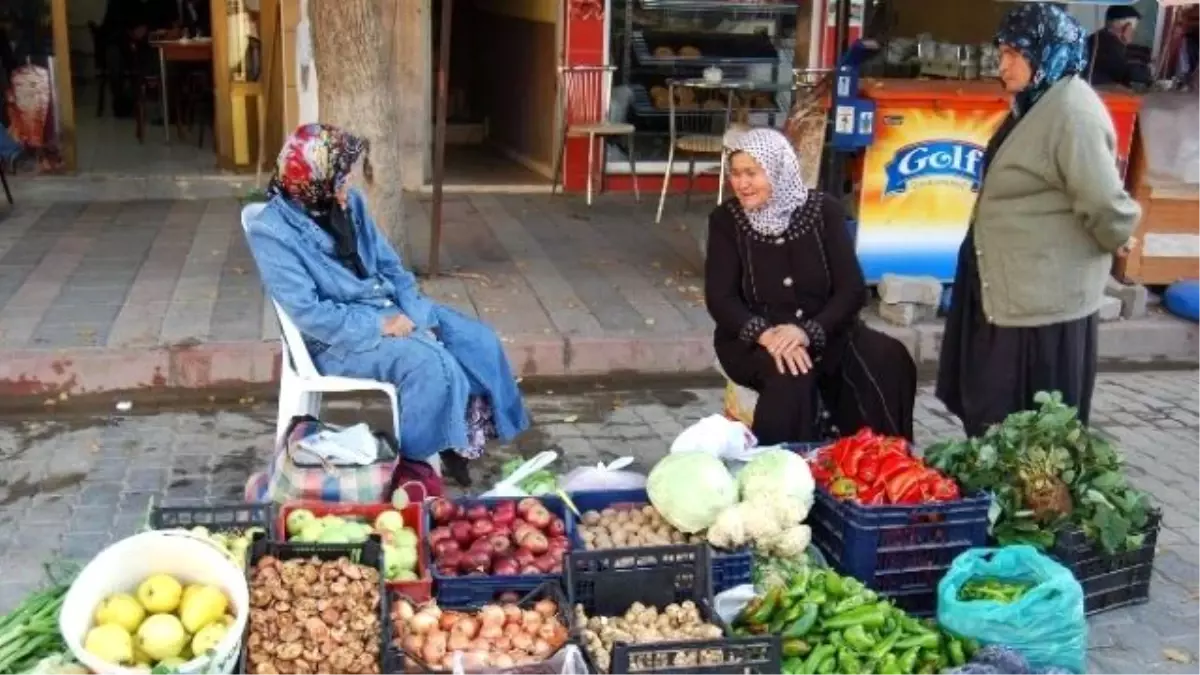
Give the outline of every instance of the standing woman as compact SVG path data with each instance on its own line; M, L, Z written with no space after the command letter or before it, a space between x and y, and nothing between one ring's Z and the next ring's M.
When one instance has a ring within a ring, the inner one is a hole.
M941 353L936 395L963 423L968 436L978 436L1011 413L1032 408L1035 392L1056 390L1088 420L1097 367L1098 312L1114 254L1126 255L1141 210L1126 192L1116 164L1114 127L1106 107L1081 74L1085 66L1085 39L1081 26L1060 7L1050 4L1024 4L1007 13L996 36L1000 51L1000 80L1013 97L1012 110L988 145L983 164L984 176L972 223L961 248Z
M901 342L863 326L858 315L866 300L865 285L841 204L831 197L804 188L797 155L785 136L774 129L755 129L740 136L731 146L729 176L736 196L717 207L710 215L705 268L706 305L716 324L714 347L723 371L735 382L760 393L752 428L761 444L822 440L817 420L819 396L840 433L851 434L866 426L880 433L911 438L917 368Z

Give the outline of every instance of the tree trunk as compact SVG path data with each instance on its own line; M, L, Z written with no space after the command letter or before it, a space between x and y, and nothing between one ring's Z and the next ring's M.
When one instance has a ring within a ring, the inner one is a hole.
M340 127L370 140L374 182L366 190L372 213L377 224L408 260L398 146L395 140L399 123L397 114L399 93L392 75L398 0L310 0L310 23L312 27L314 58L319 88L319 118L323 122Z

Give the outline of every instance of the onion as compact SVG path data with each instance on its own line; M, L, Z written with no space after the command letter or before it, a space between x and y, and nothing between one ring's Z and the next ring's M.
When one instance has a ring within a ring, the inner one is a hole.
M458 615L457 620L450 628L451 633L460 634L465 635L468 639L472 639L479 633L479 622L473 617L462 615Z
M534 633L540 626L543 622L543 617L539 612L531 610L525 610L522 614L522 626L526 633Z
M507 636L502 636L491 641L491 647L496 651L508 651L511 647L511 637Z
M484 605L478 613L478 618L483 626L493 625L502 626L506 620L505 611L496 605Z
M443 658L440 664L442 670L447 671L453 670L454 664L454 656L451 654L446 654Z
M505 653L494 655L493 660L493 665L499 670L503 670L513 668L515 665L515 661L512 657Z
M406 653L417 655L421 655L425 640L423 635L412 634L405 637L403 641L403 648Z
M494 640L501 637L505 634L503 626L497 625L484 625L478 632L479 637L488 640Z
M427 640L422 650L421 655L422 659L428 664L442 664L446 656L445 643L439 644L432 640Z
M559 640L560 631L561 627L558 621L551 619L542 625L537 632L538 637L546 641L552 645Z
M420 635L427 633L438 626L438 618L423 610L414 615L408 624L410 632Z
M535 657L542 658L548 657L554 650L553 648L546 640L539 638L534 643L532 653Z
M443 631L450 631L458 622L463 615L457 612L444 612L439 619L439 628Z
M518 605L509 603L502 606L505 616L507 622L520 622L522 617L522 611Z
M519 622L515 623L506 623L503 630L506 636L511 637L518 633L523 632L523 629Z
M447 641L447 650L451 652L462 651L468 648L472 641L470 637L462 633L456 632L452 632Z
M448 634L439 630L434 630L425 635L425 647L427 647L431 644L437 645L439 649L444 652L446 649L448 638Z
M530 635L526 633L519 633L511 636L511 642L514 649L526 652L530 651L534 643L534 638Z
M463 669L467 672L487 672L491 662L490 654L486 651L472 651L463 654Z
M482 638L477 638L471 642L468 649L474 651L490 651L492 646L491 642Z
M397 618L406 623L414 617L415 611L411 603L404 599L400 599L395 606L395 614Z
M556 603L549 599L544 598L535 603L534 608L537 612L548 618L556 615L558 609Z

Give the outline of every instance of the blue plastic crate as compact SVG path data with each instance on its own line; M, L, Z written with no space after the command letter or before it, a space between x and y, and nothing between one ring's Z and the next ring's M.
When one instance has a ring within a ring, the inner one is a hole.
M735 586L750 583L753 563L753 553L748 549L731 552L713 550L710 557L711 566L710 573L714 592L719 593ZM648 504L649 499L645 489L592 491L572 493L570 497L581 513L591 510L599 511L614 504ZM582 542L578 537L578 522L573 526L576 533L573 541L582 551Z
M547 581L562 583L563 574L535 575L448 577L439 574L433 564L431 547L425 546L426 564L433 578L434 594L440 606L460 607L476 606L492 602L500 595L509 592L514 592L521 596L533 591ZM564 520L565 534L569 541L575 542L574 522L561 498L553 496L537 497L551 513ZM503 502L520 500L511 498L464 498L451 500L467 509L479 503L491 507ZM427 533L435 527L428 507L429 501L421 505Z
M986 545L990 495L979 495L957 501L911 505L864 506L837 500L818 486L813 507L806 521L812 529L813 541L832 567L861 581L869 587L894 600L898 606L913 614L928 615L935 613L937 586L955 557L967 549Z

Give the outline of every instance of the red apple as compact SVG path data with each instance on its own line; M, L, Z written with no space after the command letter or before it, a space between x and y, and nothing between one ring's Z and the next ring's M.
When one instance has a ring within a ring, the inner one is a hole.
M479 551L469 551L462 559L460 563L460 569L465 574L477 573L486 574L491 566L491 557L487 552Z
M519 541L519 545L526 548L535 555L541 555L546 553L549 547L549 542L545 535L537 531L530 531Z
M552 537L565 536L565 522L556 516L552 516L549 524L545 531Z
M504 523L511 524L516 517L516 503L511 501L506 501L496 505L491 514L493 520L497 523Z
M449 525L453 539L458 542L461 546L467 546L474 538L472 531L471 522L464 520L456 520Z
M528 548L520 547L515 550L513 557L519 565L524 566L532 565L536 557Z
M430 544L435 544L440 541L453 538L449 527L445 526L440 526L434 528L430 533L428 537Z
M446 498L436 498L430 502L429 509L435 523L439 525L443 525L447 524L459 516L459 507L450 500Z
M529 534L538 532L538 530L531 525L527 524L522 524L522 525L513 529L512 538L517 545L520 545L521 541Z
M547 554L554 558L556 560L561 560L564 555L569 551L569 547L565 542L559 543L552 541L548 547Z
M563 574L563 567L561 563L557 563L551 567L551 574Z
M439 559L449 552L460 552L461 548L457 541L453 539L444 539L438 541L431 546L434 556Z
M476 537L484 537L491 534L494 530L492 523L486 519L481 519L472 521L472 534Z
M536 558L534 565L545 574L549 574L558 563L555 559L548 555L543 555Z
M526 520L533 526L540 530L546 531L554 517L545 507L538 503L524 514Z
M542 575L543 573L540 568L535 565L530 564L522 567L520 571L520 575Z
M488 537L480 537L480 538L473 540L471 544L467 549L467 553L476 552L483 552L490 555L492 551L492 546Z
M536 498L530 497L522 498L517 506L517 513L523 518L527 518L527 514L533 507L538 506L538 507L542 506L541 501Z
M507 535L494 533L487 538L487 540L494 555L503 555L508 553L512 550L512 545Z
M520 569L515 560L511 557L503 557L496 560L492 567L492 574L500 576L510 576L520 574Z
M462 552L456 551L449 551L440 556L435 559L435 565L439 573L445 575L456 576L463 557ZM453 570L452 574L446 570Z
M493 520L493 528L492 533L507 537L511 537L512 533L512 528L508 525L496 523Z
M465 515L468 520L474 521L488 517L489 515L488 509L486 505L479 503L466 508Z

